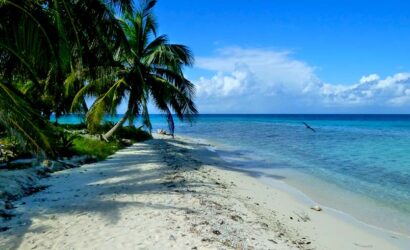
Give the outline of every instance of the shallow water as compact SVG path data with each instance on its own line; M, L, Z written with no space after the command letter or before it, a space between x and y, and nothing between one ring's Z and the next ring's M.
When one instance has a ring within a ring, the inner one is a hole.
M264 173L289 183L301 189L315 200L349 213L366 222L410 235L410 154L410 115L201 115L193 125L176 123L176 133L209 140L216 144L219 154L239 167ZM166 119L162 116L155 114L152 118L154 131L158 128L166 128ZM77 118L72 116L63 118L60 122L78 122ZM301 122L306 122L317 131L308 130Z

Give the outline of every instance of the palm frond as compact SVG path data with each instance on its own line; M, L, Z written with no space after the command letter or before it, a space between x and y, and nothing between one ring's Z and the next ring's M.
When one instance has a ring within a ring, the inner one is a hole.
M116 106L113 106L113 100L115 98L116 92L120 87L121 89L121 85L125 84L127 83L123 80L125 79L121 79L117 81L116 81L106 93L99 97L97 99L91 107L87 114L86 113L86 118L87 124L91 130L94 130L96 125L100 124L104 115L108 112L112 114L116 112Z
M30 104L25 101L15 90L3 83L0 83L0 123L7 129L21 136L24 140L28 142L29 147L37 153L42 154L47 153L50 155L54 154L50 141L50 135L46 135L48 131L52 131L47 128L51 126L48 122L43 120L40 115L30 108Z

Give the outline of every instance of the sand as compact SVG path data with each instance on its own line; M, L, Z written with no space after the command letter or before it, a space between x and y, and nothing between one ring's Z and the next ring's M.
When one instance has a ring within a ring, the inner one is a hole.
M50 177L40 180L41 184L50 186L45 190L15 202L15 218L1 223L11 229L0 233L0 249L394 249L405 248L406 241L396 236L370 230L353 224L334 215L326 209L322 211L314 211L306 204L297 200L288 192L265 184L245 171L231 169L213 152L207 150L207 146L186 138L171 139L159 136L154 140L136 144L113 155L108 160L54 173Z

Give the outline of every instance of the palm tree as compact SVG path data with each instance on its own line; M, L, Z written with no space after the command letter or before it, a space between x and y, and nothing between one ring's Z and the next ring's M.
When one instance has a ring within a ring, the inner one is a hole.
M117 63L113 58L116 50L125 44L126 39L119 23L114 14L116 9L127 11L132 11L132 0L113 0L109 1L91 0L78 1L68 0L0 0L0 122L8 129L17 133L37 150L43 149L49 152L51 147L47 144L47 131L49 127L48 119L51 113L58 115L70 112L71 103L77 91L83 87L88 78L93 78L102 72L101 68ZM81 100L75 111L86 111L85 101Z
M148 0L143 2L139 10L132 12L127 12L121 22L122 27L127 39L127 45L120 55L121 67L112 68L113 72L109 77L105 76L91 82L78 92L76 99L86 95L100 94L90 109L86 116L89 126L99 124L106 113L115 114L117 106L127 98L127 110L123 117L117 122L113 128L102 136L106 140L114 134L116 130L124 124L127 120L132 124L135 118L141 115L144 126L151 132L152 128L149 117L149 113L147 105L151 99L158 109L165 113L168 121L170 133L174 135L174 123L172 112L174 112L179 119L191 121L198 112L193 101L194 95L194 85L184 77L183 66L191 66L193 62L193 57L191 52L186 46L177 44L170 44L166 35L156 35L157 25L152 13L152 9L156 5L156 0Z
M12 87L0 82L0 125L7 130L9 134L17 136L22 146L26 146L34 152L40 154L46 153L50 156L54 156L53 143L48 139L52 137L53 128L50 123L42 118L37 111L31 108L30 105L21 94Z

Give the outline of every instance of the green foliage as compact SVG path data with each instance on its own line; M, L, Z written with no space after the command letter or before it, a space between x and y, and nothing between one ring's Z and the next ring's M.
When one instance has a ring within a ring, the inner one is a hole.
M135 142L143 141L147 140L152 139L152 135L146 131L142 129L142 127L137 128L134 126L122 126L113 134L113 138L118 140L121 139L129 139ZM115 125L113 122L105 122L105 123L101 125L95 126L93 131L89 131L91 135L92 134L96 135L100 135L107 131Z
M121 143L117 141L111 141L107 143L107 142L96 139L94 139L83 137L78 137L73 141L73 145L72 149L75 154L80 155L92 155L97 157L97 159L101 160L105 159L110 155L115 153L115 152L123 147Z
M13 136L6 136L8 137L4 137L0 138L0 162L6 162L19 158L27 157L31 157L32 155L31 153L27 151L24 144L22 144L20 140L17 138Z
M138 142L152 139L153 138L151 134L143 130L141 129L143 128L137 128L134 126L125 126L127 127L122 127L116 131L117 132L113 135L119 138L129 139L136 142Z
M91 126L87 126L87 130L90 134L95 135L100 135L102 134L113 126L114 126L114 123L112 122L105 122L102 124L94 124L94 126L90 127Z
M85 139L71 137L49 122L50 115L60 116L71 112L86 114L87 129L91 132L101 134L109 130L105 135L134 140L150 139L150 135L139 128L120 128L127 119L131 124L139 115L142 119L142 124L149 133L152 129L147 102L151 101L166 115L171 134L174 129L173 112L179 119L191 121L197 112L194 102L194 85L184 77L183 68L193 64L193 56L188 47L178 44L171 44L165 35L157 35L157 24L152 12L157 0L140 0L140 8L134 9L132 0L80 0L1 0L0 5L0 132L17 138L20 147L35 153L55 157L72 154L71 149L78 147L85 152ZM119 105L128 100L126 116L118 126L100 125L105 115L114 115ZM60 128L79 130L85 129L84 125L66 125ZM87 97L95 97L95 103L88 109L85 101ZM93 141L103 152L103 145Z
M105 68L116 66L115 53L124 45L125 37L115 16L115 9L126 11L132 10L132 0L93 1L51 0L46 1L30 0L2 0L0 6L0 124L11 134L19 138L20 143L36 153L44 153L53 156L54 150L51 142L54 138L54 128L48 124L49 117L53 112L57 117L70 111L87 112L87 107L84 98L77 99L77 106L72 105L73 98L82 87L91 79L95 79L99 77L95 72L104 72Z
M55 146L54 147L57 154L61 157L71 156L75 154L75 153L74 149L73 151L74 141L80 137L78 134L67 132L63 130L59 132L58 132L57 136L54 138L54 142Z
M157 24L152 11L157 1L151 0L141 1L141 7L137 11L126 12L120 22L121 26L126 38L126 45L120 52L118 58L120 65L117 69L116 77L110 81L92 81L77 93L76 100L87 93L92 94L97 98L87 114L87 123L90 129L94 130L96 125L100 124L105 114L113 114L124 97L128 97L127 111L125 117L132 123L136 117L141 116L143 126L150 132L152 128L147 104L151 99L158 109L166 114L171 135L174 131L173 111L179 119L191 121L198 112L193 101L194 95L194 85L184 77L183 68L193 64L192 52L184 45L169 43L167 36L163 35L157 36ZM113 134L111 130L103 136L107 138ZM121 119L119 124L124 123L126 119Z
M43 119L31 106L29 102L11 86L0 82L0 124L5 128L9 135L13 136L19 140L22 147L30 148L34 153L41 154L46 153L52 156L54 155L54 151L50 143L50 139L54 130L53 126L48 121Z
M113 122L108 122L98 126L94 132L94 138L85 137L76 133L77 130L82 130L86 128L86 124L59 124L55 138L53 139L55 151L59 157L69 157L75 155L95 155L100 160L104 159L111 154L127 145L126 143L122 143L120 139L127 139L133 142L138 142L152 139L152 135L140 128L132 127L122 127L115 132L114 139L108 143L99 139L97 136L106 131L113 126Z

